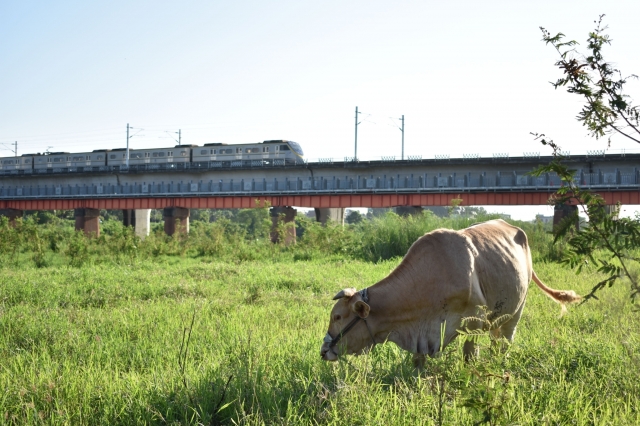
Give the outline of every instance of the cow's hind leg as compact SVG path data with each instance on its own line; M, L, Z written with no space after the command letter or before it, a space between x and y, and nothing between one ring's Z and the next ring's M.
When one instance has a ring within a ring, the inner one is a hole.
M503 353L513 341L515 336L516 328L524 309L524 301L522 304L509 320L505 321L499 328L491 331L492 337L493 349L498 349ZM502 340L503 337L506 341Z
M475 340L478 337L468 336L463 346L463 353L465 361L469 361L479 356L479 348ZM482 328L482 323L479 321L469 321L465 326L466 330L471 331L477 330Z
M465 342L463 346L463 352L465 361L469 361L479 356L479 350L478 346L473 339L469 338Z
M415 369L419 371L423 371L426 360L426 354L416 353L414 354L413 355L413 364Z

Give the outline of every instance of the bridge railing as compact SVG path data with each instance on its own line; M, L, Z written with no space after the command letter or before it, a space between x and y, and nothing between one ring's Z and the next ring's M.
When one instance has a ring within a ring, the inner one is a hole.
M236 195L240 193L250 195L281 193L309 194L316 193L373 193L457 191L466 192L491 191L518 191L527 192L556 190L562 183L555 173L547 173L537 177L514 171L514 172L443 174L400 174L376 176L372 175L366 176L351 174L340 176L319 176L306 178L236 179L216 180L152 182L116 184L110 183L100 183L69 185L0 185L0 199L71 198L127 197L217 195ZM640 172L637 168L632 171L609 170L596 172L579 170L575 177L575 182L584 187L596 189L622 189L637 188L640 181Z

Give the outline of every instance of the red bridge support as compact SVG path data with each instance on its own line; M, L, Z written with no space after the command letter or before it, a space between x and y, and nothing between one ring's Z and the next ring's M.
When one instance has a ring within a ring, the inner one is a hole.
M10 226L15 226L15 222L17 218L22 218L24 214L23 210L8 208L10 209L0 209L0 216L4 216L8 217L9 221Z
M41 210L65 210L77 208L112 209L155 209L175 207L202 209L227 208L251 208L268 206L293 206L323 208L343 208L364 207L381 208L403 206L449 206L452 199L462 199L461 206L495 205L546 205L553 192L484 192L476 193L444 192L438 193L391 194L346 194L314 195L245 196L170 197L132 198L61 199L0 200L0 209ZM640 204L640 189L620 191L598 191L607 204Z
M280 221L284 222L285 226L284 234L285 232L284 241L285 245L296 244L296 237L295 218L297 214L297 210L291 207L273 207L270 209L270 213L272 220L271 241L275 243L279 242L281 237L279 233L279 229Z
M82 230L86 236L99 237L100 233L99 220L99 209L85 208L74 209L75 223L75 231Z
M189 233L189 222L190 210L186 208L176 207L163 208L164 229L166 234L170 236L177 232L185 234Z
M566 217L568 217L574 214L578 211L578 207L575 205L559 204L554 207L554 213L553 224L554 228ZM580 219L576 218L575 227L579 230L579 220Z

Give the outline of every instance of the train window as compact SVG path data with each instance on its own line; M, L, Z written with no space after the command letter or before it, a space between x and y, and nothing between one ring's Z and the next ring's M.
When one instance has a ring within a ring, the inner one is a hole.
M236 154L241 154L242 152L242 148L236 148Z
M263 147L262 151L264 152L262 153L266 153L269 152L269 147Z
M208 152L208 150L201 150L201 155L206 155Z
M215 150L211 150L211 154L216 154L216 150L214 149Z
M149 158L150 157L150 153L148 152L146 152L145 155L146 158Z
M62 158L61 157L57 157L53 159L53 162L61 162L62 160Z
M87 155L85 159L85 160L89 161L90 159L90 155Z
M259 148L247 148L246 151L246 153L257 153L259 152Z
M180 155L182 156L186 156L187 154L187 152L185 151L180 151Z
M164 152L160 152L156 154L158 154L158 157L164 157L165 155L165 153Z
M71 157L69 155L67 158L67 161L71 161Z
M290 149L288 145L280 145L280 151L289 151Z
M115 154L111 154L110 157L110 159L115 159L116 157L116 155Z
M102 155L99 155L95 158L98 160L102 160L104 159Z
M8 165L12 164L14 162L11 160L5 160L4 159L3 164Z

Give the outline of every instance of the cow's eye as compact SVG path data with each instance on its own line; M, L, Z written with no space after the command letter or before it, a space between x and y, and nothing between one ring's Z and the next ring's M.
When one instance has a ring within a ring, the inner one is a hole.
M341 318L341 316L336 314L334 317L334 321L339 321Z

